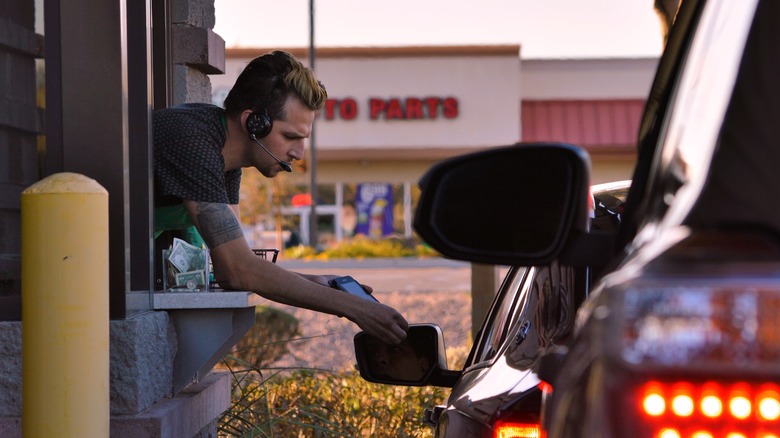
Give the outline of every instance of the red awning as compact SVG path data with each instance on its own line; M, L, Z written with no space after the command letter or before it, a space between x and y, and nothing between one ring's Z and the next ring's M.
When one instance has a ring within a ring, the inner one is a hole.
M570 143L583 147L590 151L624 151L631 154L635 153L639 126L644 106L644 100L628 99L624 100L556 100L522 101L522 142L549 141Z

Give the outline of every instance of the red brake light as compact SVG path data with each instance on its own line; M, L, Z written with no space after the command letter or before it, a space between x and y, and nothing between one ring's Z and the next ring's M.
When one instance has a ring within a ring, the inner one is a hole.
M494 431L494 438L540 438L542 437L540 424L505 422L501 421L496 423Z
M651 382L642 386L638 393L638 408L641 418L649 427L652 438L711 438L716 437L739 438L780 438L776 431L780 430L780 386L773 384L724 383L710 382L701 383L679 382Z

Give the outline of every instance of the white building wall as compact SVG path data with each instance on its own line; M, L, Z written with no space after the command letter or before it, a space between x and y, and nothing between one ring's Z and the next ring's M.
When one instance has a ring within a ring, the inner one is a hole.
M649 92L659 58L638 58L636 59L574 59L552 60L523 60L521 73L519 79L522 100L562 100L645 99Z
M319 144L324 148L371 148L398 147L402 148L488 146L518 141L519 135L519 115L520 89L516 79L520 73L520 57L457 57L435 58L345 59L317 64L317 71L326 83L330 96L335 98L354 97L360 108L357 120L321 120L318 126ZM440 116L435 119L415 120L369 120L368 101L371 97L386 98L425 97L455 97L458 101L458 114L456 118L448 119ZM360 72L353 75L348 72Z
M326 86L330 99L354 98L358 106L357 119L345 120L339 117L327 120L322 113L317 125L317 146L323 149L373 149L396 148L412 150L416 148L483 147L512 143L519 140L520 100L520 61L519 56L474 56L365 58L323 58L316 61L315 67L318 76ZM387 99L396 98L403 100L409 97L424 99L428 97L455 98L458 102L458 115L454 118L445 118L441 113L434 119L404 120L391 120L381 117L375 120L369 119L369 98ZM229 59L226 66L226 74L211 77L215 96L224 97L248 59Z

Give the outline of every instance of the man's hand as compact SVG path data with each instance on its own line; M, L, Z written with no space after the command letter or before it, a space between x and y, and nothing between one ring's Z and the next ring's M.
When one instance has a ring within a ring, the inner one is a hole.
M406 339L406 332L408 328L408 323L400 313L391 307L377 303L371 303L371 306L361 306L356 309L353 315L344 315L349 319L355 323L363 330L387 343L395 345ZM328 275L306 274L296 273L302 277L317 284L330 287L329 281L340 276L338 275ZM369 293L374 292L371 287L361 283L361 286Z
M401 314L391 307L377 302L371 302L363 300L364 305L357 307L357 311L352 315L346 315L351 320L367 333L379 339L388 344L397 345L406 338L409 324Z

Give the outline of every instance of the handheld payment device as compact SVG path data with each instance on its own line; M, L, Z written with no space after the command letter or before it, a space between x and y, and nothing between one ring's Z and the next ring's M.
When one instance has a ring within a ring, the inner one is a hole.
M333 279L329 281L330 286L332 287L360 297L369 300L378 301L377 299L363 289L363 287L355 280L350 276L341 276Z

